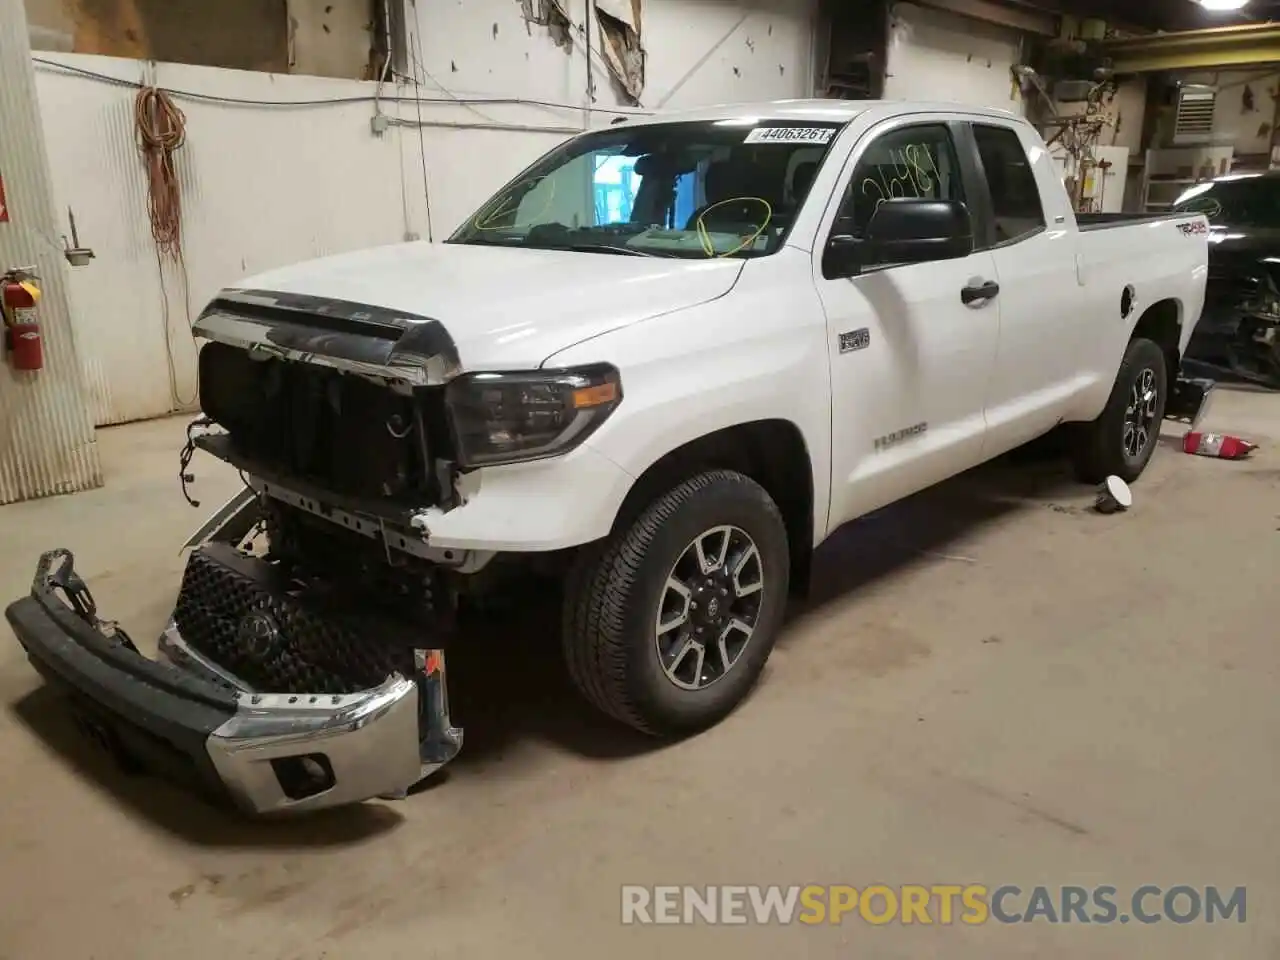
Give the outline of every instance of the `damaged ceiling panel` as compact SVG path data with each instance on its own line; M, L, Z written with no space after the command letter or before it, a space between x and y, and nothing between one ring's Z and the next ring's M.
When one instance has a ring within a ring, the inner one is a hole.
M644 87L644 67L645 55L641 40L641 0L591 0L599 30L599 41L601 54L621 94L633 105L639 103ZM533 25L545 26L556 43L567 51L572 51L574 22L566 6L568 0L519 0L526 27Z
M619 87L632 104L639 104L644 87L645 52L641 40L641 0L594 0L594 7L599 28L602 51L611 74Z

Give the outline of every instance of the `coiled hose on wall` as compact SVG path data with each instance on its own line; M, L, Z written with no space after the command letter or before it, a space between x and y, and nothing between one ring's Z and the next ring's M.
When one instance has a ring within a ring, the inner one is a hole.
M156 249L163 304L165 341L171 401L175 409L190 408L198 399L198 383L192 397L183 397L178 386L173 350L168 297L164 281L164 259L168 258L178 265L182 273L184 304L187 299L187 278L182 246L182 194L173 154L185 144L185 116L167 92L154 86L141 87L135 98L135 125L137 144L142 157L147 180L149 222Z

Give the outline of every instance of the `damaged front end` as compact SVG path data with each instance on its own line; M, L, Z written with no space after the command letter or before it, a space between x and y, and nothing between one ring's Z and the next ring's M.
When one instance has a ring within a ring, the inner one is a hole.
M166 775L258 814L338 806L377 797L403 797L413 785L451 760L461 748L462 732L450 722L443 648L424 648L406 634L414 628L392 615L359 608L348 598L309 583L286 565L245 552L216 534L242 520L257 504L239 497L220 529L191 552L174 612L160 639L158 659L149 660L117 625L102 618L67 549L41 556L30 595L10 604L5 615L34 666L52 685L68 694L79 725L127 767Z
M67 549L41 556L30 594L7 607L6 617L37 671L68 695L79 725L127 765L173 776L254 813L312 810L381 797L398 797L457 756L463 733L450 722L444 652L454 631L456 598L450 576L484 565L489 556L432 549L417 522L423 508L448 509L453 477L437 387L456 365L437 326L374 317L357 307L294 297L267 304L258 297L215 300L196 328L206 342L200 354L202 429L190 431L180 470L185 490L192 451L200 448L240 469L247 487L209 519L185 546L191 550L171 618L151 660L114 624L102 618Z
M5 615L35 668L57 688L68 694L78 723L127 768L158 772L257 814L333 807L376 797L397 798L456 756L463 734L450 723L443 649L420 649L396 634L403 626L342 613L333 598L316 599L269 561L247 556L232 545L214 540L197 547L190 556L174 615L159 641L159 659L147 659L117 625L103 619L68 550L51 551L40 558L30 595L10 604Z

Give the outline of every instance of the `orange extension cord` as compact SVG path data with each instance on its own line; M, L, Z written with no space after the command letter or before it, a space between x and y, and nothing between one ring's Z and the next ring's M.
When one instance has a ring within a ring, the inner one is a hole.
M182 252L181 191L172 154L183 145L185 138L185 116L165 91L152 86L140 89L135 100L135 111L137 142L142 155L148 178L148 202L151 231L159 252L176 260L180 259Z
M198 370L196 376L196 386L191 397L184 397L179 388L173 350L168 292L165 288L164 258L168 257L179 266L183 282L183 298L187 308L187 322L190 329L189 291L182 245L182 217L181 190L173 155L185 142L185 116L166 91L153 86L140 88L135 100L135 118L136 136L147 178L149 220L155 245L164 316L164 333L171 399L174 409L188 409L198 402Z

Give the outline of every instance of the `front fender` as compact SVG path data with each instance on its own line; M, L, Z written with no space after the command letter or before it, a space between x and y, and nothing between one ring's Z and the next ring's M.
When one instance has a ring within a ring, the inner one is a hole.
M830 370L825 325L760 321L759 316L730 324L700 311L656 319L556 354L547 366L570 366L599 360L614 363L622 373L624 400L614 415L587 441L591 447L636 479L669 452L717 431L761 420L787 420L798 428L810 455L814 491L814 542L826 533L830 494ZM792 308L774 315L783 318L804 314ZM722 338L709 335L716 328L727 331Z

